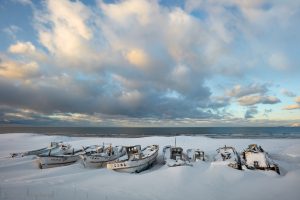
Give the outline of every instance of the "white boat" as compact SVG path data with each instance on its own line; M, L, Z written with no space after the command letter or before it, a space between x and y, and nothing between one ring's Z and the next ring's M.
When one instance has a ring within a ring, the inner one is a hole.
M170 167L186 165L191 165L188 160L187 156L183 153L183 149L180 147L176 147L168 145L169 146L165 146L163 150L164 160L165 164Z
M216 154L214 161L215 159L214 164L218 164L227 165L232 168L242 170L241 160L239 155L235 149L234 147L226 146L225 144L225 146L218 149L217 150L217 156Z
M80 156L82 160L83 165L89 167L106 167L106 164L111 161L118 159L120 157L125 155L126 153L126 149L121 146L117 146L113 147L110 145L105 147L104 145L102 146L93 146L96 148L89 150L91 151L86 151L86 153Z
M74 163L80 159L80 155L85 154L84 149L80 149L76 150L69 145L64 145L59 148L60 149L55 149L55 151L49 151L48 153L40 154L37 157L37 161L39 168L46 168L60 166L73 164Z
M22 157L32 155L36 155L49 152L50 151L58 148L62 145L64 144L61 142L51 142L49 146L47 147L42 148L40 149L23 152L17 153L11 153L10 156L13 157Z
M59 155L43 156L39 155L41 156L38 156L38 160L39 168L46 168L60 166L72 164L79 160L79 155Z
M123 156L114 161L107 164L107 168L110 169L117 171L133 173L135 172L138 173L150 167L155 161L158 154L159 146L157 145L152 145L148 146L143 149L142 150L140 145L135 145L137 146L130 146L124 147L127 153Z
M268 153L263 150L262 147L255 144L250 144L246 150L242 152L242 156L244 165L249 169L271 170L272 170L280 174L280 171L278 166L268 155Z
M187 152L187 156L190 162L204 161L206 160L204 152L205 151L201 151L200 149L188 149Z

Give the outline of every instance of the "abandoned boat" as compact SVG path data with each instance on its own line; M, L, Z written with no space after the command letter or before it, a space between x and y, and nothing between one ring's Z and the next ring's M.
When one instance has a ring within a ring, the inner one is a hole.
M64 144L61 142L51 142L49 146L48 147L40 148L42 149L33 150L25 152L15 153L11 153L10 155L12 158L17 157L22 157L32 155L36 155L48 152L51 150L53 150L60 147L60 146Z
M135 145L137 146L130 146L124 147L125 149L126 154L123 156L119 158L114 161L107 163L107 168L110 169L117 171L133 173L138 173L152 166L156 159L158 154L159 146L157 145L151 145L146 147L142 149L140 145Z
M272 170L280 174L280 171L278 166L268 155L268 153L263 150L261 146L259 146L256 144L252 144L248 146L248 148L244 151L242 153L242 157L244 165L249 169L271 170Z
M170 167L186 165L190 165L190 164L187 157L183 152L183 148L174 146L168 145L163 148L164 161L166 165Z
M59 149L55 149L55 151L51 151L51 150L47 153L45 153L37 155L37 160L36 160L40 169L45 168L60 166L72 164L79 160L81 155L85 153L84 150L86 149L79 149L75 150L74 148L71 148L71 145L63 145L65 146L60 146L60 148Z
M234 147L226 146L225 144L225 146L218 149L217 150L217 155L215 156L214 163L223 164L227 165L232 168L242 170L241 160L239 155L235 149Z
M201 151L200 149L188 149L187 152L187 156L190 162L204 161L206 160L204 152L205 151Z
M126 154L126 149L122 146L118 146L112 147L111 145L107 146L103 146L94 146L97 148L95 148L90 151L86 151L86 153L80 156L82 160L83 165L89 167L106 167L106 164L111 161L115 160L122 156Z

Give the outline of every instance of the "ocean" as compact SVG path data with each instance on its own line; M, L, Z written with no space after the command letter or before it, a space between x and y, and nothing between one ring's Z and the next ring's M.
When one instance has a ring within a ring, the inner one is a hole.
M83 137L136 137L159 136L177 136L182 135L205 136L213 138L300 138L300 127L131 127L133 128L127 127L0 127L0 134L7 133L32 133L50 135L82 136Z

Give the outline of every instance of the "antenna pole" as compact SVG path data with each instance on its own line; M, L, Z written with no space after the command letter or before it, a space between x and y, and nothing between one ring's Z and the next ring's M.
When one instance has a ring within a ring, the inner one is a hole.
M176 135L175 137L175 148L176 146Z

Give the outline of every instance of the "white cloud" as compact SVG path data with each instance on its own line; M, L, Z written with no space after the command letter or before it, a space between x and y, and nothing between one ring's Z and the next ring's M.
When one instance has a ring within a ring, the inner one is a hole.
M31 54L35 52L36 50L35 46L30 42L22 42L18 41L17 43L10 46L8 50L10 53L19 54Z
M89 26L88 21L92 16L91 10L79 1L74 2L68 1L52 0L54 1L47 1L46 6L46 10L35 10L36 27L39 35L39 42L50 52L52 56L60 61L64 61L64 65L69 64L77 66L81 64L84 61L94 62L97 57L93 50L93 46L90 42L93 37L93 32Z
M105 15L114 21L121 25L126 26L131 22L137 22L142 25L145 26L152 22L152 16L158 15L155 13L159 10L158 5L154 0L152 4L150 1L138 0L127 0L129 1L124 1L120 2L117 4L108 4L104 3L101 1L99 1L99 5L101 9L105 12Z
M16 43L9 46L8 51L10 53L19 55L24 56L23 59L27 59L39 61L42 61L46 59L46 55L39 50L30 42L23 42L17 41Z
M88 28L87 23L87 21L92 14L91 13L89 9L83 4L79 1L74 2L68 1L55 0L51 0L50 2L49 0L47 5L50 13L50 17L55 26L59 30L60 26L67 28L80 36L85 39L88 40L93 36L92 31Z

